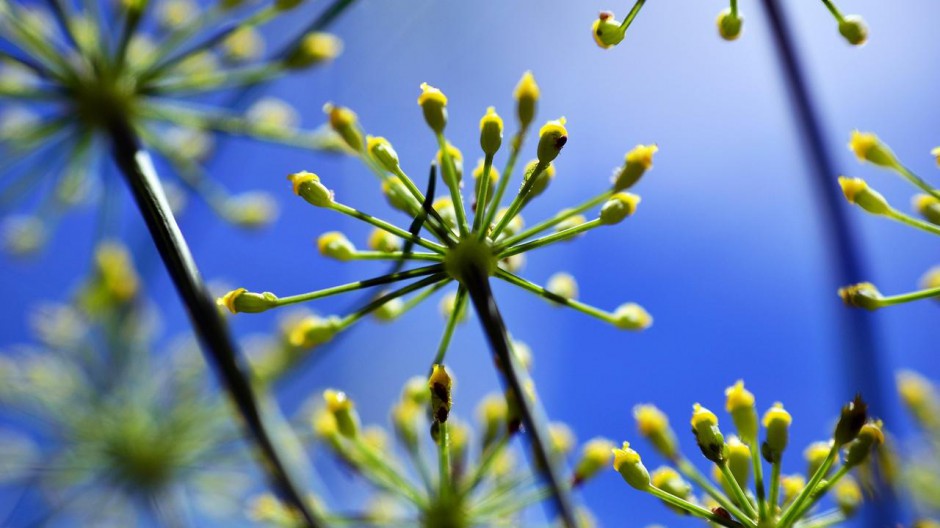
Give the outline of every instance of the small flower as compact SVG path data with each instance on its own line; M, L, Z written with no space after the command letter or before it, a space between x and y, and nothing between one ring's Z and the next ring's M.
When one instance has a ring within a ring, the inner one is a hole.
M498 151L502 143L503 127L503 122L501 117L495 112L495 108L491 106L487 108L486 113L480 123L480 129L481 133L480 140L481 148L485 154L492 156Z
M772 463L779 462L789 442L789 428L792 422L792 416L784 408L782 402L777 402L764 414L762 423L767 432L762 454L767 461Z
M839 32L852 46L859 46L867 42L868 34L868 29L863 19L857 15L847 15L839 23Z
M623 478L627 483L636 489L644 491L650 487L651 483L650 476L641 459L638 453L630 448L629 442L624 442L621 448L612 450L614 456L613 467Z
M893 168L900 165L894 154L875 134L869 133L864 133L856 130L852 132L849 144L850 149L860 161L867 161L878 166Z
M517 104L517 115L520 125L523 129L527 128L534 118L536 111L536 107L540 94L540 90L531 71L526 71L523 75L515 90L514 94ZM938 154L938 160L940 160L940 154ZM937 150L940 150L939 146Z
M644 174L652 168L653 155L658 151L658 146L654 145L638 145L626 154L624 164L615 174L613 180L613 191L619 192L630 188L637 183Z
M596 44L603 49L607 49L620 43L625 38L625 28L621 28L621 22L616 20L613 12L606 11L602 11L592 25L592 33Z
M732 41L737 39L741 33L743 22L743 18L729 8L727 8L718 15L716 22L720 36L727 41Z
M880 193L870 188L864 180L857 178L840 177L838 181L843 191L845 197L850 203L858 205L871 214L880 215L885 215L891 211L891 207Z
M745 443L751 446L756 446L758 426L758 421L754 395L745 388L743 380L738 380L733 386L729 387L725 390L726 400L726 411L731 415L738 433Z
M418 99L418 104L422 108L426 122L433 131L439 134L443 133L447 120L447 113L446 109L447 101L447 97L438 89L426 83L422 83L420 87L422 92Z

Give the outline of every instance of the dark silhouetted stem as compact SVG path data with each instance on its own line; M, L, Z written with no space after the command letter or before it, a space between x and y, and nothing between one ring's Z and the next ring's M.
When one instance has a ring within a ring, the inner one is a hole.
M842 285L856 283L867 279L867 273L862 264L861 253L856 244L846 216L847 206L838 188L836 170L825 141L815 104L811 96L789 26L779 0L763 0L782 70L806 153L807 160L811 166L810 174L823 215L822 222L826 229L826 243L831 249L835 279ZM877 338L871 314L863 310L844 308L839 311L841 327L841 356L838 362L846 393L861 392L882 418L886 418L890 410L886 403L886 392L880 378L884 369L877 346ZM898 522L898 511L893 496L886 491L875 504L868 521L871 527L891 526ZM833 287L832 303L839 302Z
M576 528L577 524L573 507L569 492L555 463L549 455L548 434L546 422L537 405L531 402L524 389L521 373L522 369L511 350L511 345L507 331L492 292L488 277L480 270L468 270L465 285L490 345L504 383L518 403L524 428L528 434L537 467L541 468L550 490L559 515L567 528Z
M300 513L308 526L320 526L303 497L276 447L251 386L245 365L212 298L204 284L187 244L180 231L148 153L140 145L135 133L126 120L119 116L112 119L110 130L114 159L124 176L165 266L188 312L194 329L207 356L244 421L245 426L264 459L264 465L273 484L283 499Z

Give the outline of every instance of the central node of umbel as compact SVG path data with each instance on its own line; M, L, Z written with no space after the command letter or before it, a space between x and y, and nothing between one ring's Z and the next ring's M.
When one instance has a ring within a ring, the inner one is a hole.
M444 257L444 269L453 278L462 283L477 270L488 276L494 274L497 268L497 259L488 240L480 241L472 237L461 240L453 247L448 249Z

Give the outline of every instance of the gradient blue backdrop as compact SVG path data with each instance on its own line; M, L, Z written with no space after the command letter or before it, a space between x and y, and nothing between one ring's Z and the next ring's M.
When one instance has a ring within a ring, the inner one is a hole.
M785 472L802 470L801 447L826 435L839 406L854 390L843 382L837 320L842 310L811 178L764 15L757 2L744 1L745 31L738 43L718 39L713 18L726 4L719 0L649 2L619 47L602 52L589 37L589 26L600 9L628 10L627 0L482 2L362 0L333 28L345 41L345 53L333 65L276 82L267 92L297 106L307 127L322 123L321 105L329 100L355 108L366 131L391 139L409 173L423 175L435 147L415 101L423 80L441 88L450 97L448 137L475 162L479 118L490 104L505 116L512 116L512 90L523 71L532 69L542 90L538 121L566 115L571 138L557 162L558 178L524 215L531 222L597 193L627 150L638 143L659 143L655 167L635 190L644 197L639 213L618 227L597 230L574 242L531 253L523 275L540 283L561 269L578 276L582 299L608 309L628 300L644 304L656 321L644 334L625 333L575 312L554 308L534 296L497 284L497 296L513 335L531 345L536 355L535 377L551 417L568 422L582 441L601 434L617 441L637 438L630 411L636 403L655 402L671 416L687 450L695 449L685 424L693 401L721 410L724 387L743 377L763 408L782 400L795 417ZM862 13L871 26L871 42L856 50L840 39L831 15L817 2L791 2L787 9L823 120L827 144L843 173L865 177L895 203L904 207L912 191L891 174L858 164L845 145L853 128L876 131L914 170L938 182L937 169L928 151L940 143L940 109L934 104L940 79L940 40L935 36L940 4L925 0L900 3L842 0L844 11ZM272 229L250 235L228 228L195 201L180 222L205 275L233 286L291 294L382 273L382 264L329 262L316 254L312 241L322 232L340 228L362 242L368 229L345 218L306 205L292 196L284 175L302 168L319 173L341 200L371 212L392 217L371 176L356 162L239 140L226 140L210 169L234 190L266 189L281 199L282 217ZM435 299L390 326L368 320L349 334L312 368L297 374L281 396L288 412L328 384L350 392L367 422L381 421L406 377L424 372L443 327ZM3 344L25 341L24 307L37 300L63 298L88 264L95 214L87 212L61 228L46 253L31 263L2 260L0 330ZM873 281L885 292L909 291L927 268L940 262L936 238L851 209L848 214ZM940 380L938 304L921 302L878 312L872 318L886 370L870 373L889 386L896 368L913 368ZM689 527L649 497L631 490L611 471L590 484L581 496L606 526L640 526L654 522ZM476 319L459 329L447 360L458 378L456 412L468 417L480 396L498 386ZM169 333L186 331L187 320L152 250L141 249L152 297L163 308ZM276 314L234 317L231 324L239 336L274 329ZM124 235L145 249L142 225L126 199ZM345 310L355 297L340 297L311 305L322 314ZM874 411L898 419L890 428L904 433L909 427L896 407ZM278 24L283 39L306 20L298 16ZM656 456L640 441L650 467L657 465Z

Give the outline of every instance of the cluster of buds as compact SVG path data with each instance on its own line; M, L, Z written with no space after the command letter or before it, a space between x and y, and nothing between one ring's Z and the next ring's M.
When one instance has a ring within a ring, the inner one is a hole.
M223 219L241 227L254 228L269 224L278 214L273 198L260 192L233 193L207 175L202 165L213 149L214 134L236 135L312 149L336 149L337 142L332 134L299 130L295 111L284 102L266 97L241 113L206 104L206 96L269 81L300 69L326 64L339 54L343 45L335 35L319 32L306 33L285 49L266 55L260 29L294 11L301 1L253 3L222 0L206 5L188 0L115 1L114 20L106 19L97 9L56 6L50 13L15 1L0 4L0 43L6 51L0 59L0 97L9 101L0 112L0 150L4 155L5 182L0 190L0 201L7 207L38 202L31 197L43 187L53 187L30 212L21 211L5 220L3 235L6 249L20 255L39 250L66 211L97 196L107 161L109 137L119 120L126 121L148 148L170 163L177 178L167 182L172 205L182 208L181 187L196 193ZM114 27L124 28L119 38L111 38Z
M594 22L592 28L592 34L597 45L605 50L620 43L624 38L627 30L643 6L646 0L637 0L624 21L616 20L613 12L603 11ZM843 15L831 0L822 0L822 2L836 20L839 34L850 44L854 46L862 45L867 41L868 29L862 18L857 15ZM738 0L730 0L730 6L719 13L716 22L719 35L725 40L730 41L736 40L741 34L744 19L738 8Z
M861 504L861 491L849 472L866 464L884 440L880 422L869 419L866 404L858 397L845 406L829 440L812 444L806 451L808 470L806 474L781 476L781 462L789 441L789 429L793 419L780 403L773 404L759 422L754 396L740 381L726 390L726 408L738 435L724 435L715 414L699 404L694 405L690 426L701 453L713 466L713 480L701 472L683 453L664 413L652 405L639 405L634 410L639 432L672 466L663 466L650 473L628 441L614 451L613 466L630 486L659 498L673 510L701 518L715 525L737 528L782 528L836 525L850 517ZM835 504L831 510L816 511L815 507L831 490ZM770 465L769 494L764 482L764 462ZM694 486L698 486L705 496L696 496ZM753 477L754 489L748 489Z
M921 437L900 451L901 470L897 484L913 498L919 514L925 517L913 526L925 528L934 528L939 525L937 521L929 518L940 519L940 440L940 393L935 383L914 371L900 371L896 378L898 392L905 407L922 433Z
M912 207L921 218L912 216L894 208L884 196L870 187L864 179L841 177L838 180L846 200L873 215L885 217L940 237L940 189L932 186L899 161L893 151L874 134L853 131L849 147L859 160L895 172L921 192L912 198ZM935 266L923 275L919 290L892 296L883 296L873 283L866 282L850 285L840 289L838 293L846 305L872 310L922 299L940 298L940 266ZM931 152L940 166L940 146Z
M316 436L342 464L366 481L377 492L360 513L343 513L331 511L317 503L320 515L329 524L362 523L395 526L489 526L518 520L528 508L545 500L551 494L517 458L512 442L520 430L511 397L497 393L488 395L478 404L476 426L472 427L451 412L455 380L443 364L437 364L427 378L415 377L406 382L390 413L390 427L363 426L351 398L342 392L328 390L323 393L323 400L312 413L311 422ZM606 439L594 438L583 445L567 485L573 487L583 486L611 464L613 444ZM269 495L256 499L249 512L253 517L275 525L292 526L298 519L296 515L272 502ZM552 457L565 458L572 456L577 445L573 434L563 423L552 423L550 427L550 448Z
M445 136L448 98L441 90L423 83L417 103L438 147L430 169L431 183L427 197L406 171L389 139L365 134L354 111L330 104L325 106L331 128L353 155L375 174L391 207L407 216L411 227L405 228L345 204L319 175L304 171L288 175L294 194L312 206L338 212L364 222L374 229L362 250L341 232L333 231L320 235L316 245L321 255L341 261L364 260L386 260L396 263L393 273L302 294L282 297L269 292L257 293L240 288L227 293L218 302L233 313L261 311L356 290L414 280L401 288L381 291L368 304L348 315L331 319L333 333L341 331L371 313L385 321L395 319L443 287L456 282L457 291L443 302L447 323L435 363L442 363L456 324L464 318L473 276L494 277L545 299L552 304L570 307L626 330L643 330L652 324L652 317L637 303L626 303L608 312L577 300L578 287L571 274L555 275L546 287L529 281L516 274L527 252L556 243L571 240L591 229L618 224L634 214L641 199L630 191L651 168L656 145L639 145L626 154L623 164L616 169L609 185L596 196L575 207L564 210L526 229L519 213L549 186L556 173L554 163L569 139L564 117L548 121L539 130L534 159L525 165L518 191L506 206L502 206L528 131L533 127L540 91L531 73L525 73L515 91L517 126L504 168L497 172L493 161L503 146L503 119L490 107L480 120L480 145L483 157L473 175L473 199L466 201L463 192L463 153L448 142ZM447 196L435 200L431 192L440 173ZM583 215L592 210L596 211L591 220ZM421 266L404 268L407 263Z

